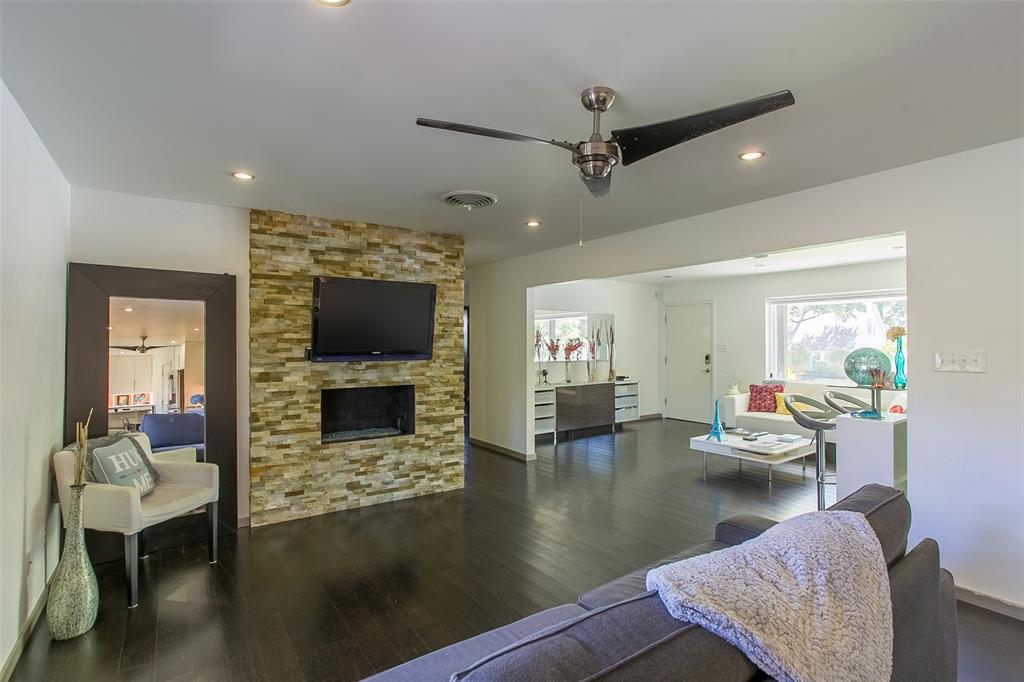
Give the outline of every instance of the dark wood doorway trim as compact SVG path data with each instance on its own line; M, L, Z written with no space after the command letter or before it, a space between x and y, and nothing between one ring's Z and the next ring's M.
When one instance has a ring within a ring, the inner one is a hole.
M107 429L109 365L108 336L110 297L120 297L202 301L205 305L205 372L206 460L218 465L220 488L220 533L225 534L237 531L237 406L236 361L236 279L234 275L188 272L76 263L70 263L68 273L64 441L74 442L75 422L83 419L91 408L100 418L93 418L90 436L106 435ZM183 518L178 524L167 522L153 528L148 540L152 549L205 540L205 520L198 514L196 519ZM91 555L95 563L121 558L124 543L93 538L90 542Z

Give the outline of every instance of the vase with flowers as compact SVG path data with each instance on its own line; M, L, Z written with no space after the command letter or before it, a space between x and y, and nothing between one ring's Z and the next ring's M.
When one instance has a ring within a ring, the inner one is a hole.
M609 324L607 333L608 347L608 361L609 365L608 376L608 381L613 382L617 379L616 378L614 367L614 346L615 342L614 325Z
M907 388L907 379L905 373L905 355L903 349L903 340L907 333L906 327L897 325L890 328L887 332L887 338L891 341L895 341L896 345L896 352L894 358L895 372L893 376L893 387L901 390Z
M597 354L597 338L591 337L586 340L587 346L586 357L588 382L593 383L594 381L594 368L596 364Z
M563 352L565 363L565 383L571 383L571 372L570 361L577 358L578 352L583 348L584 344L583 340L579 338L574 338L566 341Z
M76 452L74 484L70 488L70 507L66 512L66 533L63 551L48 592L46 611L46 618L51 635L56 640L70 639L86 633L94 624L98 613L99 595L97 580L85 547L83 523L86 461L87 457L88 429L92 414L91 409L87 421L76 423Z
M558 353L560 349L560 339L548 339L545 343L549 356L549 360L553 362L557 360Z

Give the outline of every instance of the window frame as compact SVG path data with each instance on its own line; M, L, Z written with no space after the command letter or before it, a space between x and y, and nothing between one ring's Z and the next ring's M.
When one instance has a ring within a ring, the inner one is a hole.
M764 378L771 376L776 379L785 380L785 327L779 325L778 308L780 304L803 303L822 304L855 301L865 301L901 297L908 300L906 287L900 288L877 289L846 292L770 297L765 298L765 367Z

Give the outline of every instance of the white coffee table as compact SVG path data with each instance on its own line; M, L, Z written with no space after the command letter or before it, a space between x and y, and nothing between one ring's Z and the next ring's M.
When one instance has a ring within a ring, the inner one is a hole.
M814 453L811 439L803 438L793 443L784 443L777 441L774 435L761 436L757 441L746 441L740 436L726 433L721 442L714 439L708 440L706 435L690 438L690 449L703 453L703 476L707 479L707 454L715 454L739 460L740 470L744 460L768 464L768 482L771 483L773 466L794 460L804 458ZM806 469L806 462L802 462L803 468Z

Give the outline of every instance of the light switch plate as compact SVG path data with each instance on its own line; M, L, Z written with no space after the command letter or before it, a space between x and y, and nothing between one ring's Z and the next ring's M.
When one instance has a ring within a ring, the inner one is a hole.
M941 372L976 373L987 373L987 352L983 350L966 351L937 350L934 354L933 370Z

